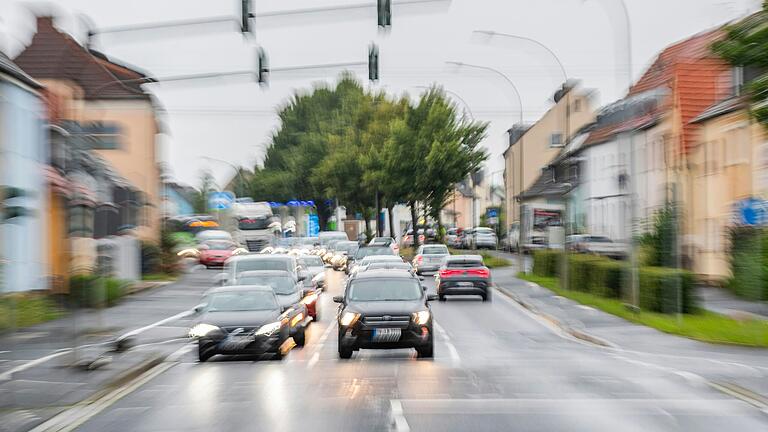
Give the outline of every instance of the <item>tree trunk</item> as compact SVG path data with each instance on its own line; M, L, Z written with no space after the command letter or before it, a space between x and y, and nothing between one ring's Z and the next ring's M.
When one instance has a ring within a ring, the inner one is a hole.
M367 211L363 211L363 215L365 223L365 229L366 243L370 241L371 237L370 219L369 215Z
M438 211L435 217L437 224L437 228L436 237L438 241L442 243L444 240L443 227L441 219L440 211Z
M413 239L412 244L414 249L417 249L419 245L418 224L417 207L417 202L413 201L409 203L410 205L412 224L412 229Z
M330 207L326 205L324 198L315 200L315 201L318 218L319 229L322 231L325 231L327 227L327 223L329 218L329 214L328 214Z
M382 238L383 234L383 225L381 222L381 208L380 195L378 191L376 193L375 205L376 209L375 217L377 236Z
M389 205L388 209L387 207L389 223L390 237L397 239L397 234L395 230L395 226L393 216L393 206Z

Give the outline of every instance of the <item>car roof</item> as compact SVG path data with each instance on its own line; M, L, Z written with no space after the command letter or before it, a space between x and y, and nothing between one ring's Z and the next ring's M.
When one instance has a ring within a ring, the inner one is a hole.
M374 260L385 261L389 261L393 262L402 261L401 257L397 255L368 255L361 260L366 261L370 261Z
M233 292L254 291L258 291L273 292L272 287L267 285L234 285L230 286L215 287L210 289L206 291L206 294L211 294L223 292Z
M410 272L403 269L375 269L357 274L354 279L377 279L375 278L386 279L398 278L409 279L416 279L416 277Z
M247 255L240 255L230 258L231 261L250 260L293 260L296 258L290 255L284 254L249 254Z
M291 272L284 270L251 270L238 273L237 278L241 278L245 276L292 276Z

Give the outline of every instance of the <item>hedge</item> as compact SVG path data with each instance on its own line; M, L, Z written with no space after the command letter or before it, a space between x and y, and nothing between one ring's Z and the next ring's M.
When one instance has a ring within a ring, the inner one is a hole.
M91 308L96 307L111 306L117 303L119 299L125 295L127 283L122 280L111 278L102 278L92 275L79 275L71 277L70 284L70 296L71 306L76 307L86 307Z
M639 271L639 295L640 307L646 310L667 313L678 312L678 288L682 290L682 310L687 313L695 311L696 306L693 291L693 275L688 271L659 267L641 267ZM573 254L569 256L568 279L570 290L585 292L607 298L622 298L622 288L628 286L627 279L629 272L628 265L624 262L593 255ZM535 251L533 273L538 276L557 277L560 273L561 253L554 251Z
M751 300L768 300L768 230L752 227L734 227L729 230L730 243L729 254L731 272L732 276L728 284L729 288L737 295Z

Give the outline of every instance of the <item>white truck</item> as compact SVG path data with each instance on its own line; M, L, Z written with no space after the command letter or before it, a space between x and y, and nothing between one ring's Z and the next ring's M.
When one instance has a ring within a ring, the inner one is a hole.
M240 244L244 246L251 252L259 252L264 248L273 244L275 240L281 233L281 224L276 219L268 202L242 202L233 204L232 209L232 214L234 221L234 239Z
M563 216L563 206L558 204L542 204L531 204L522 206L523 223L522 224L522 251L528 251L551 248L552 249L561 249L564 241ZM519 235L519 231L511 234L515 234Z

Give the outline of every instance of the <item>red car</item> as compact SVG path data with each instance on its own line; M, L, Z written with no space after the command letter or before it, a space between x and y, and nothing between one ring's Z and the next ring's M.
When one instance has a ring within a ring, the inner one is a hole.
M237 247L235 243L225 240L209 240L202 243L198 246L199 256L199 263L209 268L212 267L222 267L225 261L232 256Z

